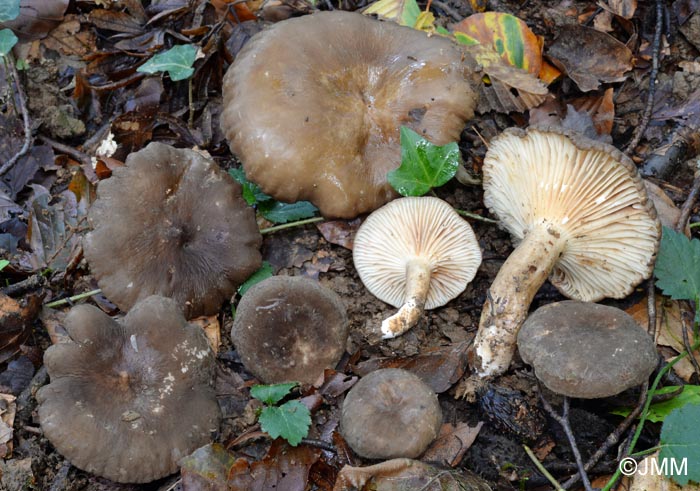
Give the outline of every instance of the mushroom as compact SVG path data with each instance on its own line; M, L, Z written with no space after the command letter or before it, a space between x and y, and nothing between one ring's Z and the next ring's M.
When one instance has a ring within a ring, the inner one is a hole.
M631 316L617 308L580 301L563 301L543 306L528 317L517 336L518 349L523 361L533 366L537 378L554 393L577 398L602 398L611 396L642 383L648 378L657 365L658 357L653 339Z
M400 165L400 127L405 124L438 146L458 140L466 121L473 116L477 97L473 87L479 78L474 61L465 61L459 48L448 40L390 22L381 22L357 13L334 11L285 20L255 35L238 55L225 75L223 87L224 108L220 124L232 151L241 159L248 178L277 200L289 202L308 200L315 204L324 216L348 218L373 210L397 196L387 179L387 173ZM260 111L262 105L276 108L271 111Z
M214 163L195 151L175 148L154 141L140 151L129 155L125 166L114 170L112 177L99 184L96 198L88 217L94 230L85 237L84 250L100 289L123 310L127 310L140 300L154 294L175 298L183 308L187 318L216 313L223 302L233 294L238 286L260 267L261 257L259 250L261 239L253 211L242 198L240 185Z
M612 146L559 130L531 128L526 131L511 128L491 142L483 166L484 202L518 243L491 285L483 310L471 357L471 363L478 377L496 376L506 371L514 353L517 333L528 312L528 308L535 294L547 277L562 294L570 298L593 302L605 297L622 298L651 274L661 235L661 228L656 212L633 162Z
M211 434L219 428L220 412L212 384L215 360L203 331L185 320L177 303L169 298L152 296L140 301L119 323L92 305L79 305L71 309L65 320L65 326L71 341L54 345L45 352L43 359L52 381L37 392L39 422L46 437L72 464L84 470L117 482L149 482L175 472L180 459L210 441Z
M405 197L391 202L369 215L358 231L354 240L353 255L354 264L363 283L370 292L381 300L401 309L395 314L382 322L381 331L384 338L392 338L405 332L416 324L422 315L424 309L432 309L444 305L462 292L474 277L481 262L481 254L478 243L469 224L460 217L449 204L437 198L429 197Z
M239 302L231 334L233 342L245 367L260 380L266 383L294 381L313 385L326 369L335 367L345 350L348 333L348 323L345 307L338 295L313 280L301 277L273 276L251 287Z
M340 427L341 433L354 452L363 457L372 459L415 458L422 454L437 436L442 423L442 413L436 394L417 376L405 370L392 368L376 370L362 378L346 395L342 408Z

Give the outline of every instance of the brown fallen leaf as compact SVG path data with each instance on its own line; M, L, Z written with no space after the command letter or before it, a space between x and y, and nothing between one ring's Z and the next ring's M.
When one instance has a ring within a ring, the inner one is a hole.
M205 316L199 317L189 320L189 322L199 326L204 330L210 346L216 355L218 352L221 341L220 322L219 324L218 316L214 315L215 316Z
M410 357L384 358L375 358L360 363L353 367L354 372L361 376L381 368L400 368L410 371L419 377L437 393L441 393L447 390L460 379L466 370L467 366L466 352L468 347L468 343L459 343L457 344L425 350L416 356Z
M11 455L13 446L13 427L16 414L16 397L9 394L0 394L0 458L4 459L9 457Z
M317 229L320 231L325 240L332 244L339 245L352 251L353 247L354 238L363 220L358 218L351 220L338 220L326 221L316 224Z
M460 464L465 454L474 442L484 422L479 422L476 426L472 427L465 423L458 423L454 425L447 423L443 425L437 438L420 458L424 461L433 462L449 466L453 468Z
M37 316L41 307L43 295L31 294L25 296L19 301L0 293L0 364L6 361L19 351L20 345L25 342L31 332L32 323Z
M45 47L61 53L68 56L83 56L94 49L96 42L96 36L94 32L88 28L81 29L80 17L75 14L70 14L64 17L64 21L54 29L50 31L42 43Z
M596 131L598 135L610 135L612 130L615 113L615 108L613 99L614 91L612 86L604 91L602 95L598 94L594 95L581 97L571 100L570 103L576 110L586 112L591 116Z
M142 25L140 21L129 13L121 11L102 9L98 9L90 12L88 19L95 27L120 33L139 34L143 33Z
M29 41L43 38L63 20L65 12L69 4L69 0L20 0L20 11L19 15L16 19L2 23L0 23L0 27L6 27L12 29L17 36L22 41Z
M611 36L595 29L577 25L570 25L561 29L558 37L546 51L554 64L575 82L582 91L586 92L597 89L601 82L618 82L627 79L625 73L633 69L632 58L632 52L622 43Z
M657 211L659 218L663 226L674 229L680 217L680 209L678 209L672 199L657 185L648 179L644 179L645 186L649 195L653 202L654 206ZM688 227L686 233L690 237L690 230Z
M601 0L597 3L601 8L625 19L631 19L634 15L636 11L638 2L635 0L609 0L605 1Z
M659 450L639 461L636 467L636 472L631 476L629 485L619 489L626 489L630 491L700 491L700 485L690 482L685 485L681 486L677 484L669 478L663 475L663 472L652 472L652 460L657 460L655 468L659 469L661 463L658 462Z

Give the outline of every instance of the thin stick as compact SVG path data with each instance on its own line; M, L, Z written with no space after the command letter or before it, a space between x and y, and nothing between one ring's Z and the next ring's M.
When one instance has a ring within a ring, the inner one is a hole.
M700 156L696 160L696 169L694 175L694 179L691 190L681 208L680 215L675 228L677 232L681 232L682 233L685 228L687 221L700 193Z
M45 304L43 306L51 308L73 302L79 300L101 293L101 289L97 289L90 291L73 296L66 298L58 300Z
M264 235L270 233L286 229L304 225L314 223L320 222L326 219L322 217L314 217L312 218L306 219L294 222L291 222L267 228L260 229L260 233Z
M23 156L28 152L30 147L32 138L31 131L31 125L27 109L26 98L15 64L14 59L10 54L4 57L5 66L10 68L11 79L13 79L19 101L20 111L22 115L24 130L24 140L22 148L0 168L0 176L4 174Z
M458 12L444 2L440 0L432 0L432 4L437 8L444 11L447 14L456 22L462 21L463 17Z
M469 212L457 209L454 210L459 214L459 215L470 218L487 223L497 224L500 223L496 220L488 218Z
M570 425L569 418L569 398L564 395L563 410L561 416L555 411L545 397L540 389L540 397L544 408L551 417L557 421L564 431L566 435L576 462L582 482L586 491L593 491L587 474Z
M531 449L527 445L523 445L524 450L533 463L539 471L554 487L556 491L565 491L562 487L554 477L547 470L535 455Z
M659 69L659 60L661 36L663 25L663 5L662 0L656 0L656 22L653 42L652 63L652 69L649 76L649 85L646 104L641 122L635 129L632 140L628 144L625 149L625 153L629 153L633 152L639 143L650 121L653 108L656 85L656 81Z

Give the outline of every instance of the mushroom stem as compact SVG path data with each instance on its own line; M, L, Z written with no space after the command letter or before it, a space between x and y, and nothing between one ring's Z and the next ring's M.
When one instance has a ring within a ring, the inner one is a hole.
M471 363L475 373L480 377L496 376L505 372L509 366L515 351L517 334L528 313L529 308L534 296L550 273L566 245L567 239L549 224L543 223L530 231L507 259L497 275L489 290L487 299L483 306L479 327L472 350Z
M408 261L406 265L406 294L404 303L397 313L382 322L381 330L384 339L394 338L404 333L416 324L422 315L430 286L431 267L429 262L421 258L415 258Z

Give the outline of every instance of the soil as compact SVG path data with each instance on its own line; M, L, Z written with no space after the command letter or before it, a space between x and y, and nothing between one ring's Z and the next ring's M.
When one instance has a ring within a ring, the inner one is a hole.
M361 362L381 358L412 357L433 349L472 341L489 285L513 247L509 234L490 223L470 220L483 252L483 264L465 291L446 306L428 311L419 324L403 336L386 342L379 339L377 326L395 310L366 291L353 266L351 250L328 242L314 224L265 235L262 252L277 274L311 276L340 295L347 309L351 327L346 356L337 370L351 375ZM548 485L521 446L528 443L555 476L563 481L576 470L572 453L560 426L543 410L536 381L529 367L516 359L507 375L482 391L478 403L455 398L455 386L439 395L446 423L485 424L457 467L471 470L491 482L494 489L548 489ZM76 72L52 59L39 57L23 77L34 130L73 149L95 147L103 124L118 118L122 126L134 125L116 136L121 146L115 158L122 160L130 147L141 147L144 139L153 138L183 146L204 145L224 168L235 164L218 132L218 89L196 95L198 131L186 132L187 84L168 88L168 99L161 104L172 106L172 120L157 116L145 122L124 110L123 101L133 101L132 89L117 89L112 100L100 96L101 105L79 98L66 96L67 74ZM12 359L28 358L37 372L30 385L28 379L13 390L18 398L11 457L0 462L0 490L168 491L181 489L177 475L147 485L118 485L73 468L42 435L36 417L33 390L48 381L40 357L51 342L47 332L53 317L45 313L31 325L33 330ZM256 412L260 404L249 397L245 388L252 380L234 352L229 336L233 320L227 304L219 317L222 344L219 350L217 388L224 418L217 441L228 445L256 428ZM616 102L612 141L620 149L628 142L635 127L640 124L648 84L650 47L646 41L653 39L653 7L640 2L632 25L637 39L643 41L638 66L625 82L614 84ZM698 61L697 25L700 13L694 22L665 40L657 93L659 104L669 105L688 99L700 75L673 70L680 62ZM584 460L599 448L622 418L610 414L611 407L636 405L637 392L633 390L614 398L594 402L572 401L571 424ZM527 124L527 114L491 112L477 116L463 133L460 145L467 169L478 173L488 140L507 127ZM39 292L48 301L97 288L88 266L75 255L60 270L46 271L36 285L11 296L21 300ZM558 2L497 1L488 2L489 9L511 13L522 19L550 45L567 10ZM70 154L54 146L59 165L42 167L31 180L48 187L54 200L73 183L82 151ZM487 216L480 186L465 186L453 181L434 192L456 208ZM693 176L691 161L682 159L675 169L656 181L679 206L686 200ZM654 120L636 152L641 157L659 149L679 127L673 121ZM312 435L317 438L328 437L337 423L341 392L315 411ZM269 449L269 441L258 436L234 445L237 453L260 458ZM548 282L540 289L531 308L564 298ZM551 87L559 101L581 95L569 78ZM616 447L593 469L592 475L610 475L616 468ZM2 226L1 233L12 233L27 224L27 213ZM17 283L40 272L16 267L7 284ZM464 17L472 12L469 3L451 0L443 3ZM111 314L117 308L99 294L89 300ZM644 283L629 300L606 303L624 307L643 299ZM568 2L579 14L595 11L594 2ZM644 434L646 446L654 446L659 429L651 423ZM70 12L89 12L91 2L77 2ZM612 34L623 39L631 38L619 22ZM23 207L30 194L25 187L14 201ZM545 390L545 396L556 408L562 400ZM449 14L438 8L438 21L447 25ZM339 456L327 459L337 470L343 462ZM101 39L103 49L113 45L115 40ZM689 220L700 221L695 208ZM208 134L202 120L210 117ZM308 489L324 489L317 484L310 484ZM687 155L696 152L692 141Z

